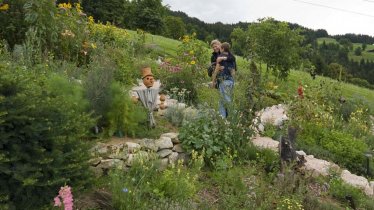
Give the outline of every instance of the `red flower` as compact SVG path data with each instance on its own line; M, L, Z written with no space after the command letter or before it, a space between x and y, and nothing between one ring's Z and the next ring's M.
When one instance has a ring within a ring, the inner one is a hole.
M302 99L304 98L303 91L303 85L302 87L301 83L299 83L299 86L297 90L298 92L299 97Z

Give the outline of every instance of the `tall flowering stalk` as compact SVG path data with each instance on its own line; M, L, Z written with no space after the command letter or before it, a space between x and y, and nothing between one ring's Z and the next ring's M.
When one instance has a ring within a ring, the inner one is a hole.
M62 205L63 203L64 210L73 210L73 196L71 191L71 187L69 186L63 186L65 187L61 187L59 193L54 199L54 206L59 207L63 206ZM61 201L62 199L62 203Z

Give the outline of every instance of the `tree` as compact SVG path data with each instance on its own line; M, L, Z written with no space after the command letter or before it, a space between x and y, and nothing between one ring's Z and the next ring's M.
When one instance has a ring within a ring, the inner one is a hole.
M155 34L159 34L162 32L163 26L163 16L164 18L166 12L166 8L162 5L162 0L133 0L132 2L131 0L132 8L133 9L131 14L133 19L132 20L131 26L135 29L141 29L148 32Z
M73 186L76 191L90 182L90 175L88 162L90 158L88 142L84 140L87 136L89 129L94 123L89 114L85 113L87 103L83 96L82 88L62 77L44 72L36 73L39 69L29 69L25 72L22 68L9 66L0 69L0 116L0 131L0 198L0 209L4 200L11 207L8 209L43 209L43 205L50 204L59 188L66 184Z
M115 25L123 27L129 27L128 22L129 22L130 12L130 1L126 0L105 0L101 1L93 0L83 0L82 3L83 8L85 12L89 15L93 16L96 20L99 20L104 23L109 22L113 23Z
M344 78L346 77L346 71L343 67L343 66L337 63L332 63L328 65L328 75L326 76L332 77L330 78L336 79L340 81Z
M251 24L247 31L249 39L248 48L250 53L257 59L267 64L268 70L272 69L274 74L281 78L286 78L288 75L291 68L297 68L300 64L300 54L302 50L301 46L300 46L303 39L298 30L291 30L286 22L278 22L271 18L265 18L267 19L262 19L257 23Z
M25 35L28 28L28 24L25 20L25 16L24 9L23 7L26 2L26 0L13 0L11 1L7 1L4 3L8 3L9 7L8 9L4 11L0 11L0 40L5 39L8 43L11 48L13 48L15 44L21 44L25 38Z
M242 53L246 50L243 48L245 48L247 40L247 35L243 29L239 28L235 28L230 35L230 37L232 45L232 49L235 54L240 55L245 55Z
M362 51L361 47L357 47L354 52L355 55L357 56L361 56L362 55Z
M172 16L167 16L164 20L164 35L167 37L175 39L178 39L182 37L186 34L186 30L185 25L181 18Z
M365 51L367 47L367 44L366 43L362 43L362 50Z

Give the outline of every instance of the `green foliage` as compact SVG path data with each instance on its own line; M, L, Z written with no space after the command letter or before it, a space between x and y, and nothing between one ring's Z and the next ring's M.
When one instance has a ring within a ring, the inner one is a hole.
M224 119L217 113L211 110L200 110L199 116L195 120L185 123L181 128L179 134L179 138L181 141L184 148L189 152L193 150L197 151L199 154L203 154L205 162L210 166L214 166L214 163L220 159L224 158L231 155L232 157L237 151L237 157L241 157L245 160L249 160L246 158L255 158L256 149L248 143L250 132L240 121L241 120L235 118L235 111L231 115L231 121Z
M11 48L13 49L14 45L17 44L21 44L25 37L25 34L27 30L27 24L25 20L25 15L23 11L23 7L26 1L26 0L7 0L2 2L5 4L8 4L9 6L8 10L0 12L0 19L2 20L0 23L0 39L2 39L6 40Z
M113 81L114 73L116 66L114 62L109 58L105 57L101 55L93 56L93 62L91 62L89 66L90 70L87 74L84 84L86 95L90 103L90 110L92 110L95 117L100 117L98 124L99 127L108 125L108 121L104 117L109 109L111 99L109 94L111 85Z
M361 47L357 47L354 52L355 55L357 56L361 56L362 54L362 48Z
M181 18L172 16L168 16L164 18L164 35L167 37L175 39L179 39L185 35L186 33L185 25Z
M340 81L345 80L346 80L347 74L346 70L339 64L335 63L331 63L328 65L328 69L327 76L328 76L332 78Z
M83 138L87 137L88 129L94 124L89 114L84 112L87 102L83 99L82 89L77 84L71 83L62 77L44 72L38 73L8 66L0 66L0 95L1 100L0 107L1 119L0 134L1 140L0 177L1 183L0 198L6 195L9 206L19 209L40 209L41 205L49 204L60 187L66 184L73 186L75 191L79 191L81 187L89 182L90 175L87 162L90 157L88 153L88 145Z
M196 79L201 79L205 77L207 73L206 70L207 62L209 59L208 46L204 43L196 38L196 34L195 33L191 35L186 35L182 37L182 42L178 47L177 57L180 65L184 71L189 70L191 71L190 74L192 73Z
M330 183L329 194L340 201L346 204L346 206L350 206L348 199L347 201L347 196L351 197L355 203L356 207L356 208L369 209L374 209L374 204L369 201L373 199L371 199L366 197L361 190L354 187L345 183L339 178L333 177L330 181Z
M247 45L247 36L245 32L242 28L233 28L235 29L231 32L230 37L232 45L232 51L237 55L244 55L244 52L246 50L242 47Z
M315 124L309 123L302 125L303 129L297 142L299 147L309 153L310 148L317 147L321 149L315 149L312 154L326 158L330 159L336 163L349 169L357 173L363 173L364 171L363 165L364 161L364 154L366 150L367 146L363 140L354 138L353 136L345 132L334 130L328 130L328 129ZM329 152L323 152L324 150Z
M130 16L129 12L124 10L128 9L131 3L127 0L109 0L103 1L87 0L83 0L82 3L84 10L87 14L92 16L96 19L99 20L104 23L109 22L114 24L114 25L122 27L127 26Z
M163 18L165 15L165 8L162 4L162 0L137 0L133 1L125 0L108 0L104 2L91 0L83 0L83 6L88 14L93 16L96 19L104 23L109 22L115 25L132 29L141 29L148 32L155 34L159 34L162 32L163 24Z
M195 104L197 101L197 92L195 84L196 80L195 81L196 77L195 77L186 69L182 70L178 72L171 72L167 69L163 69L163 73L165 76L161 76L161 77L163 84L163 91L167 92L173 99L177 99L180 103L181 102L189 104ZM164 74L168 72L167 76Z
M115 170L110 173L110 186L113 196L113 201L115 209L148 209L155 206L161 206L165 201L179 204L181 208L197 191L197 172L199 172L201 165L201 160L196 159L191 162L191 168L186 168L180 161L174 166L167 168L163 171L159 170L159 160L155 160L156 157L151 157L150 161L142 158L137 159L127 171L119 170Z
M280 202L278 204L276 209L279 210L303 210L303 207L300 202L292 198L287 198L287 197L280 200Z
M351 83L357 85L361 87L365 87L370 89L374 89L374 85L372 85L366 80L361 78L357 78L353 77L354 78L350 78L349 81Z
M247 31L249 38L249 46L245 46L251 51L248 54L256 58L260 61L266 63L268 67L272 69L274 74L281 78L285 78L288 76L290 69L298 67L300 62L299 55L301 52L300 44L303 39L298 30L291 30L286 22L278 22L271 18L263 19L256 23L250 25Z
M252 199L248 199L249 194L251 193L249 189L252 188L253 190L253 186L247 186L244 180L248 175L248 171L240 167L235 167L228 170L213 171L210 175L211 181L211 186L216 186L216 190L220 199L217 201L220 208L218 209L234 209L247 208L254 205L251 204L254 203Z
M113 83L110 88L109 94L111 99L109 102L109 109L106 115L109 122L109 126L108 130L109 136L110 136L117 132L133 136L137 133L137 131L142 129L139 123L145 122L147 118L147 113L145 109L139 105L134 104L126 93L118 83Z

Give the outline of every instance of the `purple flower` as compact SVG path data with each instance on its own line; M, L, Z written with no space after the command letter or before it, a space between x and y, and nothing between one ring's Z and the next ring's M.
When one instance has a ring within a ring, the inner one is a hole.
M127 188L123 188L122 191L122 192L127 193L128 191L128 189Z

